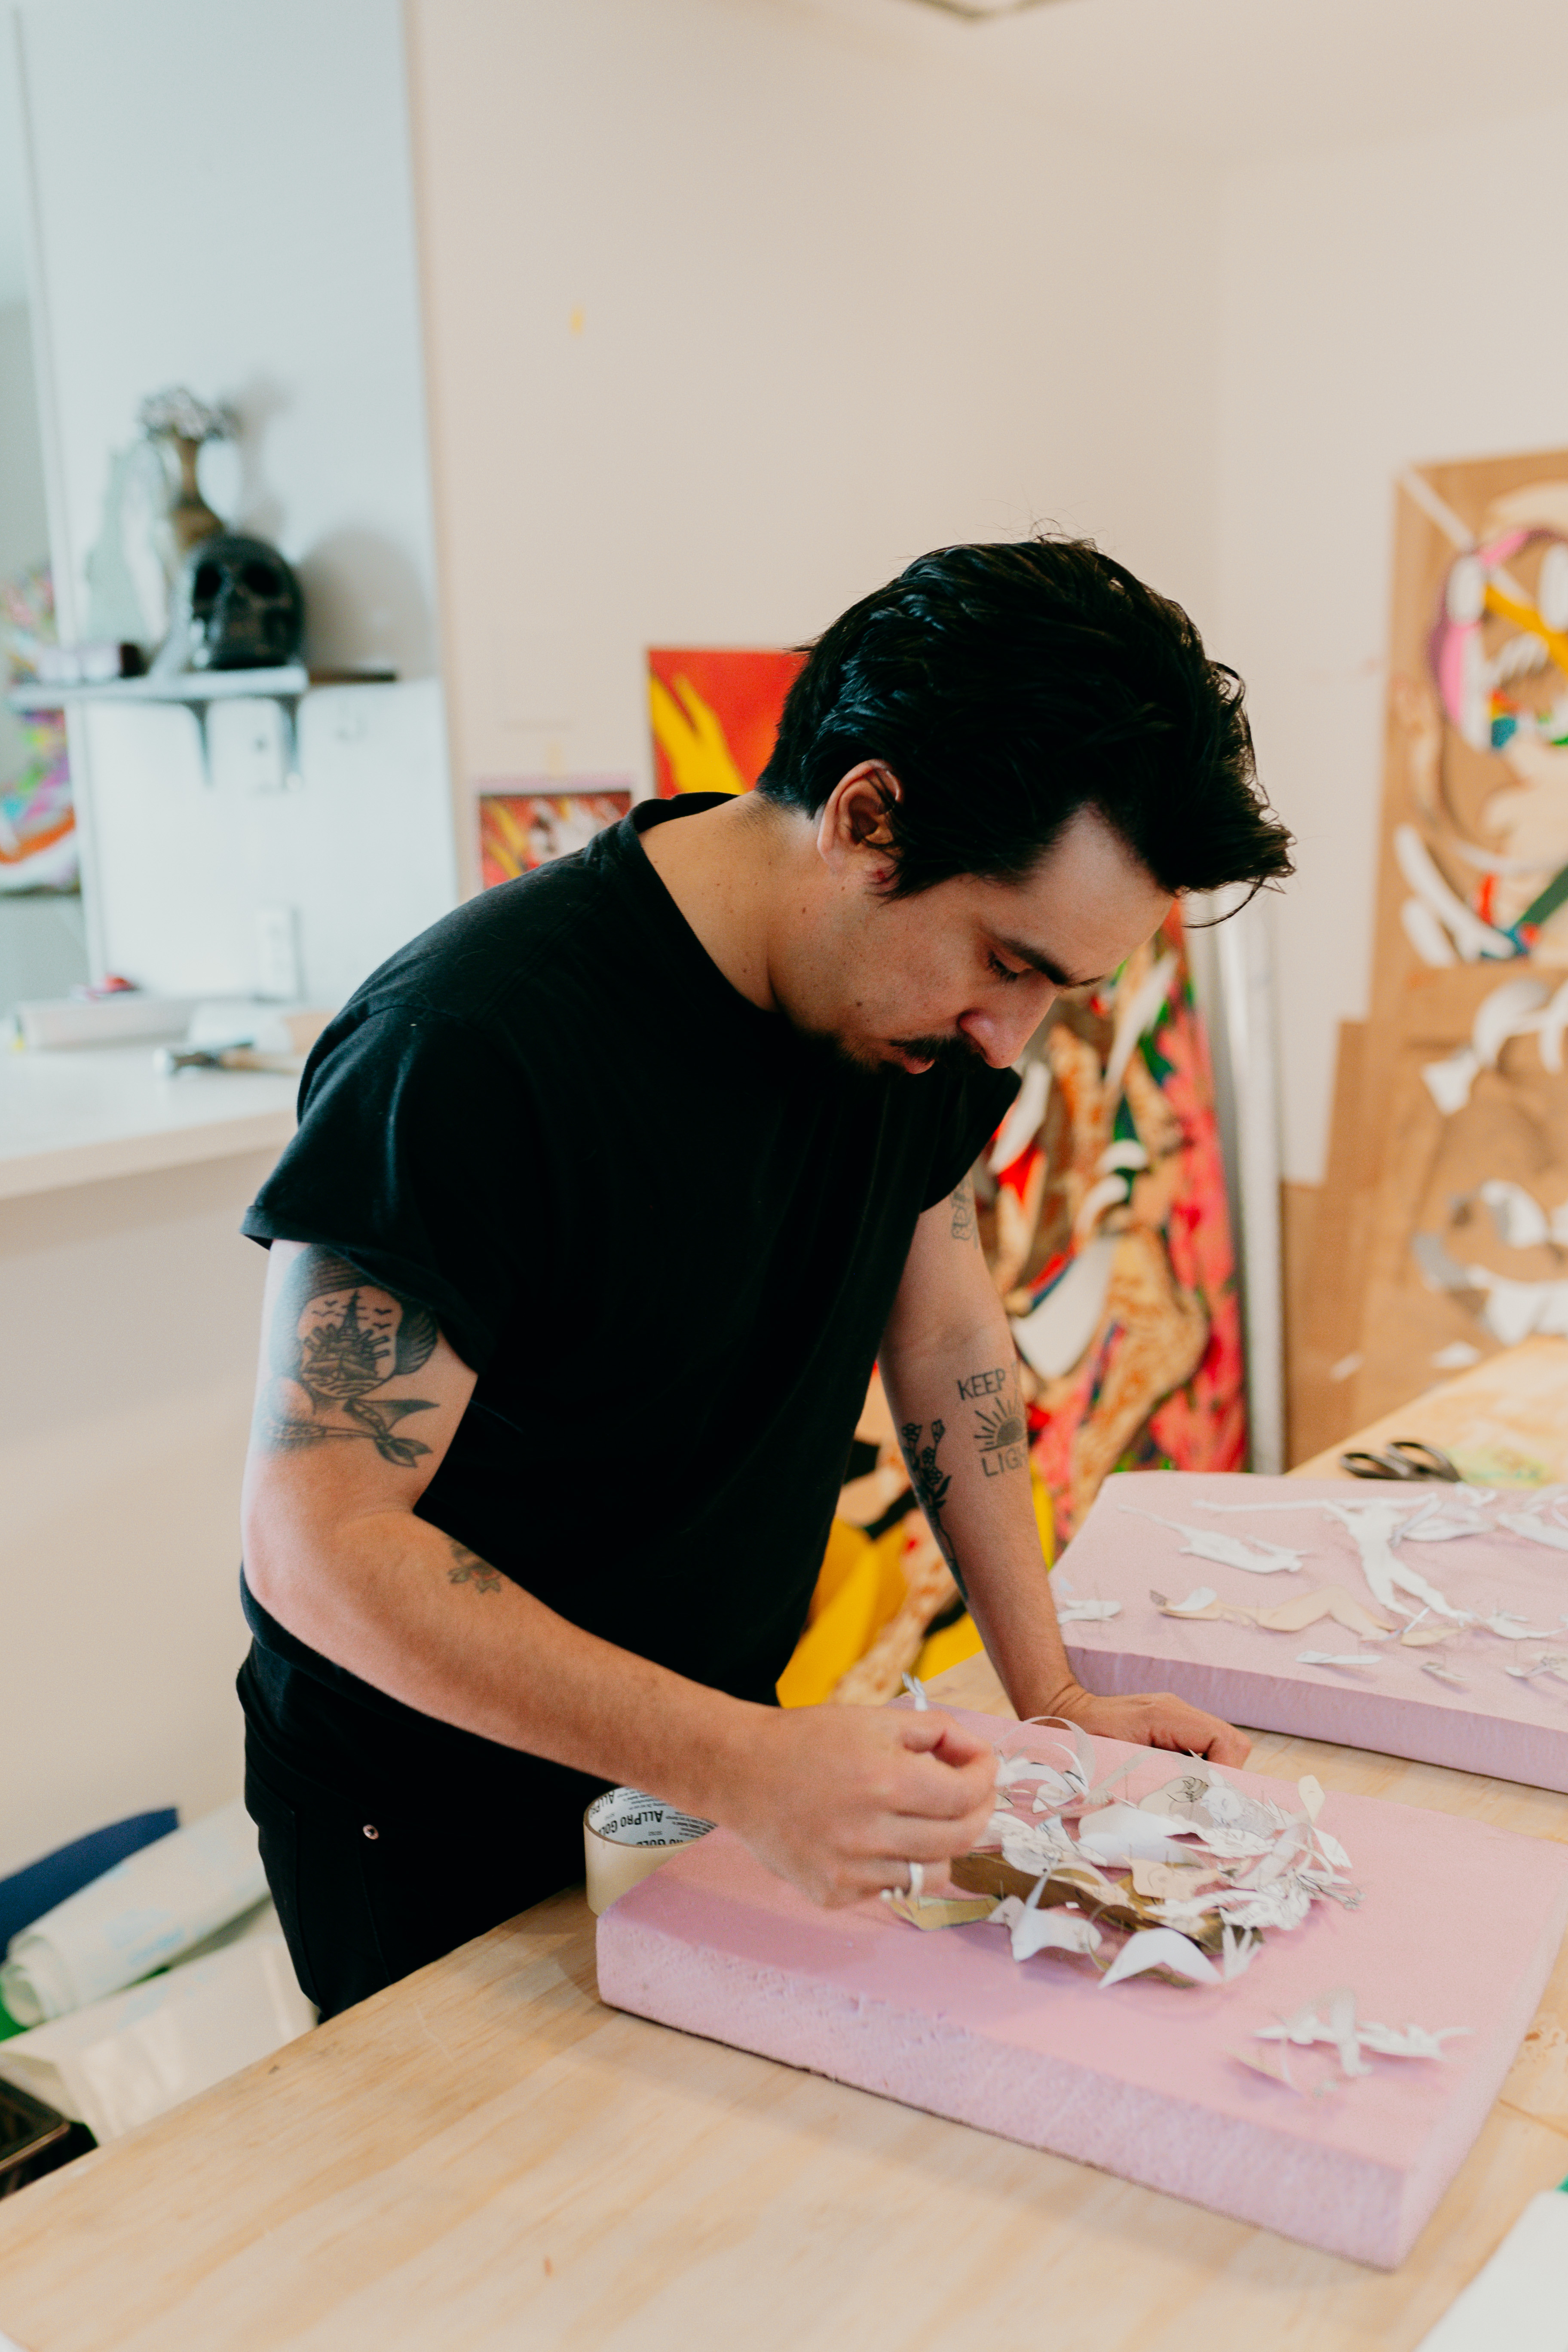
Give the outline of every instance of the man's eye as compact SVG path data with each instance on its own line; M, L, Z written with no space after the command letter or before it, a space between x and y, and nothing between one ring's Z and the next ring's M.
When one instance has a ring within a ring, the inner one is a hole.
M991 971L1000 979L1009 982L1016 982L1026 977L1026 969L1016 970L1005 965L993 950L988 953L988 961Z

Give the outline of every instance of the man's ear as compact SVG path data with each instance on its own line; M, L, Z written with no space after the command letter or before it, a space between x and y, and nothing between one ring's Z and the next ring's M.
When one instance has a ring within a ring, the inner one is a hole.
M879 761L866 761L850 770L839 782L822 809L816 843L819 854L835 871L847 875L849 866L868 855L884 869L876 877L880 884L892 879L894 839L889 811L901 797L901 789L891 771Z

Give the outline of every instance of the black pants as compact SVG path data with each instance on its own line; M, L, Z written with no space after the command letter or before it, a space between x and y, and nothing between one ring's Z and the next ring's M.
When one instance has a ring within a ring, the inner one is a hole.
M581 1808L605 1784L548 1767L554 1803L522 1802L515 1767L532 1760L506 1757L493 1781L460 1775L411 1797L342 1792L304 1770L249 1720L247 1734L246 1803L258 1832L262 1862L300 1987L325 2020L363 2000L583 1876Z

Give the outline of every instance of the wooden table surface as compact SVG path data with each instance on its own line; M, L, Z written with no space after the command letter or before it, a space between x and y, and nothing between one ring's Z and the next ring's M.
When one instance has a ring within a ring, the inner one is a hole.
M1070 2162L604 2008L595 1993L593 1922L576 1892L552 1898L129 2137L0 2204L0 2328L33 2352L680 2352L946 2347L952 2340L1048 2343L1054 2352L1403 2351L1415 2345L1500 2242L1530 2196L1568 2176L1568 1949L1477 2146L1402 2270L1380 2274ZM1252 1758L1257 1769L1565 1840L1568 1798L1370 1753L1263 1734ZM954 1703L1008 1712L983 1657L954 1669L935 1687Z
M1537 1338L1490 1357L1295 1467L1291 1475L1339 1475L1339 1454L1350 1447L1379 1448L1394 1437L1415 1437L1447 1450L1468 1478L1478 1484L1538 1484L1568 1481L1568 1339Z

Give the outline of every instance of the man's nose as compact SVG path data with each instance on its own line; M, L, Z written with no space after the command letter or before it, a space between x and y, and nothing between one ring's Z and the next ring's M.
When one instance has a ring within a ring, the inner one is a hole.
M979 1007L960 1016L956 1025L992 1066L1004 1069L1016 1062L1056 999L1058 990L1048 986L1039 992L1030 992L1028 1002L1001 1010Z

